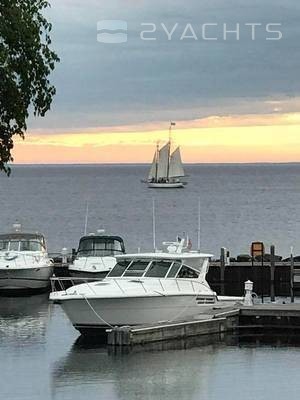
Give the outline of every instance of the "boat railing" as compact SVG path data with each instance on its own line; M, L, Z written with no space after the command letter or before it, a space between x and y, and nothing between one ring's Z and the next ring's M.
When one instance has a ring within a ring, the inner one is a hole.
M61 291L65 291L69 288L76 285L84 283L86 283L93 293L95 293L92 287L89 283L94 282L95 282L95 278L91 278L73 277L52 277L50 278L51 286L51 291L54 292Z
M93 285L90 285L91 282L103 281L103 279L88 278L76 277L51 277L51 284L52 292L61 291L65 291L69 288L76 285L86 283L92 292L96 294L93 288ZM198 294L202 286L205 288L209 287L205 283L200 281L187 279L169 278L155 278L159 284L161 292L165 293L170 291L170 286L165 283L172 281L176 283L176 287L179 293L187 290L187 283L189 284L191 289L193 293ZM138 283L145 293L151 293L155 292L159 293L159 291L154 289L153 286L149 286L145 285L146 280L142 278L137 278L132 277L131 279L108 278L108 280L113 281L122 293L126 294L128 291L128 281ZM185 285L181 285L182 282Z

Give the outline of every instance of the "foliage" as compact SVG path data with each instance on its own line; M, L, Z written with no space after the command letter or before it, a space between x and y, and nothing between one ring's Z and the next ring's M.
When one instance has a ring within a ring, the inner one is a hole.
M12 152L14 141L14 136L19 134L23 139L27 128L26 122L31 111L37 116L43 116L50 108L53 97L56 91L54 86L49 82L49 76L59 58L50 48L51 40L50 36L51 25L42 13L49 5L48 1L40 0L0 0L0 169L9 175L10 171L8 163L13 161Z

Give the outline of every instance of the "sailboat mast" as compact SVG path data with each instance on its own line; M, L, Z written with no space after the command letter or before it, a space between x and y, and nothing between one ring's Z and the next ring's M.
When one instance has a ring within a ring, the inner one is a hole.
M170 124L169 128L169 132L168 151L168 156L167 173L167 180L169 180L170 164L171 147L172 133L172 126L175 126L176 124L176 123L171 121Z
M159 154L159 142L157 142L156 149L156 161L155 176L155 180L157 183L158 177L158 170Z

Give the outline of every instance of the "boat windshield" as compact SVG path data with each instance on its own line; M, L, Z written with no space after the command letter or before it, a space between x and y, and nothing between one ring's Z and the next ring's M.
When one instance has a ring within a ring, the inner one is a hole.
M183 264L179 261L163 260L149 260L126 259L117 261L117 263L107 276L110 277L128 277L167 278L184 278L189 279L193 278L198 279L199 273L193 269Z
M6 240L0 240L0 251L42 251L45 249L44 244L40 241L36 239L25 240L8 240L4 239Z
M80 240L78 251L78 257L98 257L113 256L117 254L121 254L124 253L124 246L123 242L115 238L99 237L88 237Z
M151 265L150 266L145 275L147 277L153 277L164 278L167 274L172 263L169 261L152 261Z

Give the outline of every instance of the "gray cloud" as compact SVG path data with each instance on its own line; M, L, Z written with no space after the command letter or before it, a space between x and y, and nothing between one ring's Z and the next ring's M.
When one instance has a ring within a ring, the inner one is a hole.
M49 17L53 23L53 44L61 58L61 63L52 77L58 89L52 111L45 119L31 120L30 128L66 128L121 124L175 118L186 119L227 112L265 112L263 99L289 96L298 96L300 91L300 81L298 77L300 54L299 46L300 38L299 12L300 6L295 0L286 0L283 6L281 0L250 1L236 0L212 0L183 2L178 0L166 1L163 5L157 0L131 1L114 0L109 2L89 0L85 1L53 0ZM128 21L128 43L113 45L96 42L96 22L103 19L119 19ZM255 22L262 23L281 23L282 41L266 41L265 27L257 28L257 40L251 41L250 30L244 24ZM141 22L154 22L157 26L156 41L141 41L139 35ZM211 31L218 36L218 41L201 41L201 27L203 23L219 23L218 27ZM231 29L239 22L241 28L240 41L236 41L233 36L227 41L222 40L223 22ZM199 39L180 41L180 37L187 23L191 23ZM177 21L178 25L172 41L168 41L160 25L161 21L170 29Z

